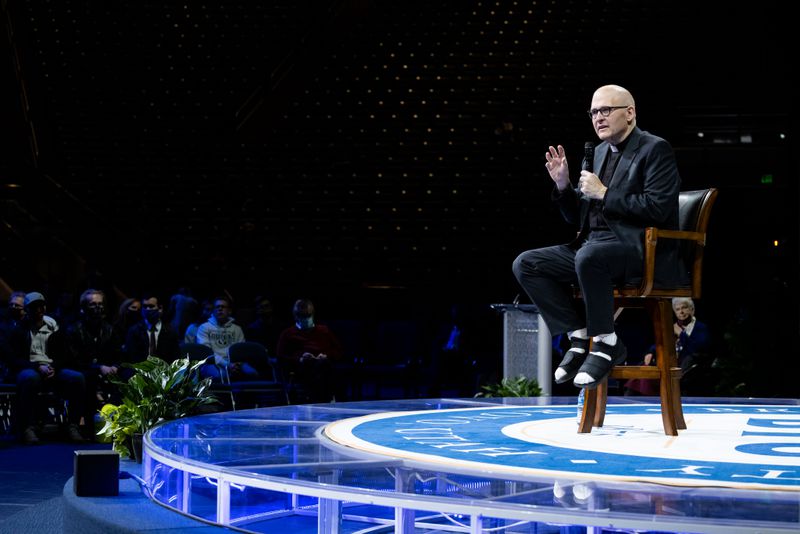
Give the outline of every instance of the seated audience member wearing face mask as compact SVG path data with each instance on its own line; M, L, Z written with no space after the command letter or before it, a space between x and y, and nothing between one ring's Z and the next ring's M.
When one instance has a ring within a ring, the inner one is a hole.
M327 326L315 323L315 309L313 303L306 299L299 299L294 304L293 309L294 325L282 330L277 345L277 354L281 365L303 391L302 402L330 402L333 398L332 364L341 359L342 349L340 342Z

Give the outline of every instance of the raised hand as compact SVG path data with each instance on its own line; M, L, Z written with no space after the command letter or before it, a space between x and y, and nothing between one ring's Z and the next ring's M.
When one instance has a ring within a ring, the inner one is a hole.
M556 185L559 191L562 191L570 185L569 176L569 170L564 148L561 144L556 147L550 146L545 156L547 161L545 165L551 178Z

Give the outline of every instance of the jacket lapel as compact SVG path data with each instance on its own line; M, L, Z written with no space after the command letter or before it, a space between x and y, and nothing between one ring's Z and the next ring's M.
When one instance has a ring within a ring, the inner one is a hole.
M639 150L641 136L638 129L635 129L631 132L629 141L626 145L622 153L619 161L610 182L608 187L612 187L618 179L621 179L628 175L629 169Z

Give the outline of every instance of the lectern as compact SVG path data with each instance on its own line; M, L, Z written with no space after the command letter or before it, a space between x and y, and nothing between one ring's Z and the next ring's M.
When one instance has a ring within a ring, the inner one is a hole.
M503 378L516 378L520 375L530 378L535 378L542 390L542 396L550 396L552 392L552 338L548 327L534 304L492 304L491 308L503 314Z

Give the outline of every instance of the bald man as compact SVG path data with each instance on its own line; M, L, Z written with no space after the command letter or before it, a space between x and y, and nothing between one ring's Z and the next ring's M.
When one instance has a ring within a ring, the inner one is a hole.
M600 142L594 152L592 171L582 170L573 185L564 146L549 146L545 166L554 184L552 197L566 221L579 227L577 238L570 243L526 251L514 260L513 271L520 284L537 307L554 335L566 333L572 344L555 372L556 384L572 380L575 386L593 388L607 376L613 366L625 362L626 348L614 331L613 287L623 285L636 285L641 279L643 263L644 229L649 226L670 229L678 229L678 201L680 178L672 148L666 141L638 128L635 102L630 92L619 86L607 84L594 92L588 114ZM685 278L685 272L668 240L663 250L660 244L655 277L664 284ZM578 285L584 300L573 299L573 288Z

